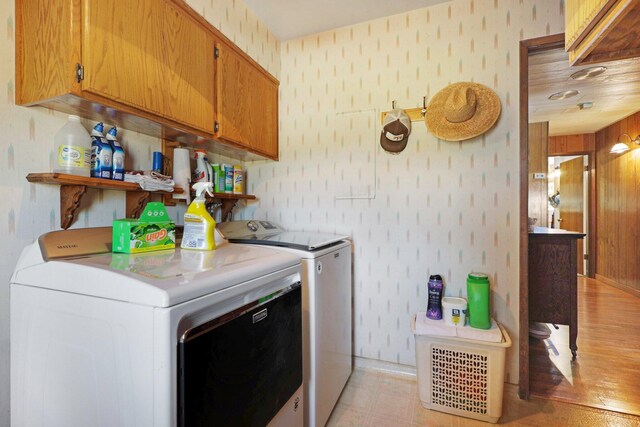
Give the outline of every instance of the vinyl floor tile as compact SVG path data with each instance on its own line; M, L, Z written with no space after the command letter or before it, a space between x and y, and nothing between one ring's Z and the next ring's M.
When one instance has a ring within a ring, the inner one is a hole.
M331 427L414 427L422 426L435 427L487 427L489 423L423 408L417 394L417 382L415 377L404 375L398 375L360 368L355 368L327 424ZM591 427L609 426L614 427L640 427L640 417L558 401L534 397L527 401L520 400L517 395L517 386L505 383L503 399L503 410L498 425L512 426Z

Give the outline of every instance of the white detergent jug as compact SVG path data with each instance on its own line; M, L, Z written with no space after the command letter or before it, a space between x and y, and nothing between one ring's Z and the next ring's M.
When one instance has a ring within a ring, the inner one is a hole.
M53 172L77 175L86 177L90 177L91 157L91 138L89 134L80 122L80 117L74 115L70 115L67 123L55 134L54 139L56 155L53 167Z

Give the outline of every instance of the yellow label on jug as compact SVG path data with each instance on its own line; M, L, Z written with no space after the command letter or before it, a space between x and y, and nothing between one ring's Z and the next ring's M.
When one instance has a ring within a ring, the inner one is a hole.
M60 146L58 151L57 162L59 166L72 167L84 168L88 168L90 164L90 150L86 150L85 148L77 146L70 146Z

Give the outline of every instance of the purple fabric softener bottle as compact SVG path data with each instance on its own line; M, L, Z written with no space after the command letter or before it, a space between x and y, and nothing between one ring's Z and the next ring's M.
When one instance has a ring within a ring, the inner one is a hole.
M428 288L428 303L427 308L426 315L429 319L438 320L442 319L442 308L441 303L443 291L443 286L442 277L439 275L432 275L429 277Z

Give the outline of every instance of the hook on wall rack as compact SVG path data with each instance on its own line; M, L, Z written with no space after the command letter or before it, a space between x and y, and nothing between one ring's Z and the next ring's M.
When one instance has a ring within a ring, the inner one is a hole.
M422 100L422 107L413 108L404 110L409 117L411 122L420 121L424 120L426 114L426 110L427 98L425 95ZM384 118L388 112L388 111L381 113L381 123L384 123ZM396 102L394 99L392 102L392 109L396 109Z

